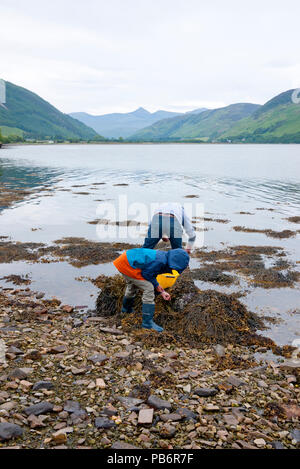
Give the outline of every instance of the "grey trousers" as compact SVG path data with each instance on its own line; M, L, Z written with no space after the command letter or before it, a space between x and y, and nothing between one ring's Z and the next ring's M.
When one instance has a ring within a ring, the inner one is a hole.
M151 282L150 282L146 280L140 280L132 278L124 274L122 274L125 279L126 283L125 297L131 298L135 297L138 290L141 290L143 293L142 298L142 302L148 304L154 304L155 302L155 294L154 287Z

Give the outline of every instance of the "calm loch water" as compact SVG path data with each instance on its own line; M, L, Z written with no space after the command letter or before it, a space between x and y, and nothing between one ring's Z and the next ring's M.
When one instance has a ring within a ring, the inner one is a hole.
M150 215L151 204L168 201L187 203L196 217L202 207L206 218L227 220L226 224L208 220L204 224L205 232L200 231L203 226L198 222L198 247L203 245L208 249L220 249L238 244L283 247L288 256L295 264L295 269L299 269L300 253L299 235L288 239L273 239L261 233L247 233L233 231L232 226L245 226L249 228L280 230L289 229L295 231L300 229L300 225L287 222L286 217L299 215L300 197L300 145L195 145L191 144L125 145L23 145L0 150L0 181L16 188L25 187L35 188L35 192L24 200L7 209L0 208L0 236L9 236L12 240L51 243L57 239L68 236L77 236L99 241L96 226L87 222L100 218L114 218L111 210L115 209L115 219L120 220L125 213L120 211L120 204L125 203L130 207L128 218L134 218L135 212L139 214L139 220L146 223ZM109 264L77 269L66 263L52 264L32 264L16 262L8 265L0 265L1 275L28 273L32 280L32 289L46 291L48 295L60 297L65 302L93 307L96 292L91 282L77 282L79 276L96 276L100 273L114 274L114 268ZM300 337L300 299L299 285L294 288L268 289L252 288L242 300L253 310L271 314L282 319L281 324L272 326L269 333L278 343L290 343L295 338ZM119 239L120 232L116 232L115 240L142 243L146 227L141 224L134 240L125 236ZM229 288L198 282L199 288L217 288L229 293ZM199 265L194 259L191 267Z

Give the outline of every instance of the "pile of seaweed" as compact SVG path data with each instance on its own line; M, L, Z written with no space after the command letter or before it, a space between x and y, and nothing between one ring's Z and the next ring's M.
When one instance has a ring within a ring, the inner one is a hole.
M171 302L166 302L159 296L156 300L156 309L155 320L166 329L163 334L155 334L160 343L164 343L164 335L168 335L168 340L180 340L193 346L204 344L223 344L230 343L242 345L263 345L271 348L275 346L272 340L257 334L256 330L264 328L263 321L254 313L247 310L245 306L232 295L227 295L213 290L201 291L195 286L190 272L186 271L169 291L171 295ZM120 311L125 288L124 279L120 275L113 277L100 276L94 282L101 290L96 303L97 314L106 317L113 317L114 321L121 320L124 329L130 331L136 331L137 335L141 336L148 332L141 329L141 296L136 297L135 308L136 313L127 314L122 318Z

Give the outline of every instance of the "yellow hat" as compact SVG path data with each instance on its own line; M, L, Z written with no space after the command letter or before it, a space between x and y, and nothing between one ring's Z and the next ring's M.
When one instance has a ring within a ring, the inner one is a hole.
M178 277L179 277L179 273L175 270L172 270L172 274L170 273L166 273L158 275L156 278L160 286L165 289L168 288L172 287L175 283Z

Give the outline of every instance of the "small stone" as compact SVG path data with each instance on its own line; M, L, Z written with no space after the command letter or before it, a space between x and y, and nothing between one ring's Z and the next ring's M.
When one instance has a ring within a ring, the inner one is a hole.
M226 379L227 383L228 383L234 387L239 387L245 385L245 382L233 375L231 376L230 376Z
M237 443L244 449L253 449L257 450L257 447L254 446L247 442L243 440L237 440Z
M116 423L111 420L107 418L103 417L99 417L95 419L95 424L96 428L101 429L109 429L115 427L116 427Z
M107 437L103 437L100 441L101 444L106 445L110 444L111 442Z
M117 329L110 328L100 327L100 331L102 332L109 333L113 335L122 335L125 334L121 331Z
M225 356L225 349L222 345L218 344L214 347L214 351L215 353L218 357L222 357Z
M12 379L10 380L17 379L24 379L28 376L27 375L24 371L19 368L17 368L13 370L8 374L8 379Z
M210 411L215 412L213 411L218 411L220 410L219 406L209 403L203 408L207 411Z
M139 405L145 401L136 398L128 397L117 396L117 399L127 408L131 408Z
M161 399L153 395L150 395L147 401L147 404L152 407L159 410L165 410L163 409L171 410L172 408L172 404L169 402Z
M291 432L291 436L293 440L295 440L298 444L300 441L300 429L293 429Z
M185 386L184 385L183 390L184 392L189 393L191 392L191 385L189 384Z
M285 449L284 445L279 441L273 441L272 443L271 441L271 446L275 449Z
M139 413L138 419L138 423L142 425L145 424L151 424L153 420L154 409L141 409Z
M96 387L101 389L105 389L106 387L105 381L101 378L97 378L96 381Z
M175 435L176 431L176 429L175 427L167 423L163 425L160 430L160 436L163 438L171 438Z
M183 418L182 415L175 413L172 413L168 414L164 414L160 416L161 420L165 421L163 422L172 421L178 421L182 419Z
M265 440L261 438L257 438L259 439L255 439L254 442L255 445L260 448L265 446L266 444Z
M186 408L180 408L176 410L176 414L179 414L185 420L197 420L198 416L197 414L190 410Z
M38 350L34 349L33 350L29 350L24 357L24 358L29 359L35 361L37 361L41 359L42 358L42 354Z
M280 404L278 407L283 414L284 414L286 418L290 420L294 418L300 418L300 406L299 406L296 404L289 404L291 405L285 404Z
M45 425L40 418L32 414L32 415L29 416L27 420L30 422L30 427L33 429L43 427L45 427Z
M120 358L120 359L124 358L128 358L130 356L130 352L126 351L120 351L122 352L118 352L114 354L115 359L116 358Z
M86 373L87 369L86 367L81 368L77 368L73 366L72 368L71 366L71 370L72 374L77 375L81 375Z
M165 352L164 355L167 358L173 359L177 359L178 357L178 353L175 351L167 351L169 352Z
M234 415L230 414L226 415L226 413L223 417L224 420L227 425L234 426L238 425L238 421L236 417Z
M7 353L16 355L20 355L24 354L24 352L18 348L14 346L9 346L11 347L8 347L6 351Z
M108 406L103 409L102 413L109 416L114 416L118 414L117 409L112 406Z
M34 384L26 380L21 380L20 383L20 385L24 391L27 391L31 389L33 385Z
M17 403L14 401L9 401L7 402L6 402L0 405L0 409L9 412L15 408L17 407Z
M54 384L52 382L48 381L39 381L34 384L32 389L35 391L42 389L50 390L54 388Z
M67 350L66 346L62 345L59 345L55 346L49 349L48 353L53 354L58 354L63 353Z
M76 401L68 400L67 400L64 406L64 408L63 410L69 413L72 413L77 412L81 410L80 403Z
M67 437L66 433L61 430L60 430L52 434L52 439L57 443L66 443L67 441Z
M218 392L218 390L214 388L198 388L194 390L193 393L201 397L208 397L215 396Z
M106 355L102 354L95 354L93 355L88 357L88 360L93 362L96 366L96 364L99 365L99 364L102 365L109 359Z
M43 401L39 403L26 408L25 407L25 412L29 417L29 415L33 415L37 416L38 415L47 413L53 411L53 406L54 405L46 401Z
M1 423L0 424L0 441L4 441L12 439L23 435L23 429L18 425L5 422Z

